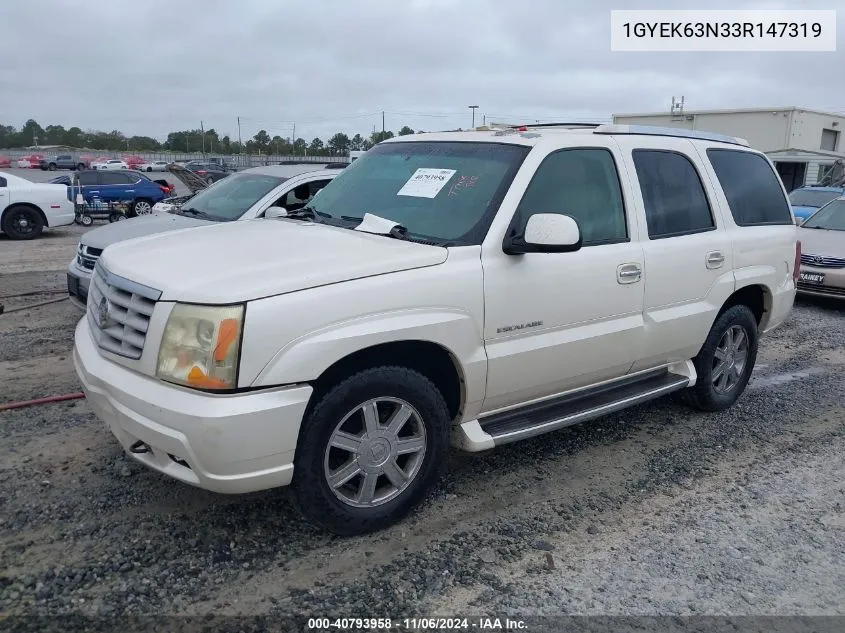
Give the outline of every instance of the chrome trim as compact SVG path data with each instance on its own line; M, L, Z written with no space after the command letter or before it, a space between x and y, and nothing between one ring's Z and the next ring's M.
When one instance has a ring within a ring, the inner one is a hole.
M111 286L116 286L128 292L139 295L152 301L158 301L162 294L162 291L152 288L117 275L108 271L98 258L95 268L95 271L99 273L107 284Z
M642 393L637 395L568 416L549 421L545 423L499 435L491 435L495 446L514 442L550 432L625 409L631 406L659 397L686 387L690 379L686 377L680 377L674 382Z

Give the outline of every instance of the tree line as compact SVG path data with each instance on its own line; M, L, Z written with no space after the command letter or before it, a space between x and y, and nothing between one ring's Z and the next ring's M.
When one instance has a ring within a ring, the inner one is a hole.
M28 119L20 130L14 126L0 124L0 148L22 148L37 145L58 145L96 150L127 151L165 151L190 153L204 151L209 153L230 154L266 154L302 156L309 155L321 156L344 155L350 151L365 150L382 141L394 137L394 131L375 132L366 137L356 134L351 137L342 132L337 132L325 141L316 136L310 142L300 137L293 140L276 135L272 136L265 130L260 130L250 139L243 143L226 135L221 136L212 128L207 130L195 129L170 132L164 142L149 136L127 136L118 130L107 132L95 130L84 131L76 126L68 128L58 125L41 126L33 119ZM396 134L400 136L414 134L414 130L404 125Z

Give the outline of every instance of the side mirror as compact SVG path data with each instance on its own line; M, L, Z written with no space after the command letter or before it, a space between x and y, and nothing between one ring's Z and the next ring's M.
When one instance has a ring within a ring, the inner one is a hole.
M503 245L503 251L507 254L512 255L528 253L552 253L571 252L579 250L582 244L582 237L577 223L571 216L558 214L541 213L530 216L523 234L519 235L511 235L505 238Z
M276 218L283 217L287 216L287 211L285 208L277 206L271 206L265 211L264 217L270 219Z

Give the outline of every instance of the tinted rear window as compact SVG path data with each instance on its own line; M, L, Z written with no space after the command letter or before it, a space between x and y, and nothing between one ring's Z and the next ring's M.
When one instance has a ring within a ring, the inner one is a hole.
M777 176L767 160L761 156L750 152L722 149L708 149L707 153L728 202L734 220L738 226L781 224L793 224L791 212Z

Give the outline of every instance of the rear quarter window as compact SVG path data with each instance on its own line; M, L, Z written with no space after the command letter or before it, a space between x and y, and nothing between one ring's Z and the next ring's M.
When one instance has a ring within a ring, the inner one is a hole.
M790 208L778 178L768 161L761 155L744 151L711 148L706 151L726 198L732 215L736 224L740 226L773 225L792 225L793 221Z

